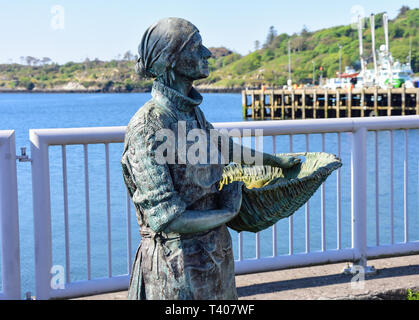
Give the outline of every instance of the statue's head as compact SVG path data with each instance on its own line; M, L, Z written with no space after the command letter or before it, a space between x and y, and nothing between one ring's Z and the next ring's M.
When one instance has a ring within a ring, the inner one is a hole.
M165 82L169 82L175 78L175 74L191 80L195 80L205 78L209 76L208 59L211 55L210 51L202 44L202 39L197 28L190 22L180 18L165 18L155 23L147 29L143 36L138 49L139 55L137 66L138 73L144 77L159 79Z

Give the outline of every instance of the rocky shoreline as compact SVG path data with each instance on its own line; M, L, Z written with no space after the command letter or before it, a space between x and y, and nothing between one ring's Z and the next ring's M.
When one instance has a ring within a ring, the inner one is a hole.
M152 88L136 88L130 91L126 90L114 90L111 88L108 90L98 89L100 88L89 89L77 87L71 88L63 88L43 89L39 89L35 87L34 89L28 90L24 88L8 89L0 88L0 94L3 93L141 93L150 92ZM204 93L242 93L240 92L246 88L214 88L197 86L196 88L199 92Z

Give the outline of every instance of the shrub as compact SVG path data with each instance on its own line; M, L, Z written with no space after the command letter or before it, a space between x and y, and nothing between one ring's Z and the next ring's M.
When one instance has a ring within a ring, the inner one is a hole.
M262 55L262 61L267 62L273 59L274 59L275 55L274 51L270 49L266 49Z
M20 86L25 88L30 91L31 90L35 87L35 86L31 79L27 78L28 77L24 77L19 80L19 84Z
M234 63L233 67L233 71L238 74L240 75L257 69L261 66L261 56L258 52L254 52Z
M224 67L240 59L241 57L241 55L236 53L233 53L227 56L223 57L222 62L222 66Z
M112 81L108 81L104 83L103 88L104 91L109 91L114 84L114 82Z
M407 300L419 300L419 291L417 292L413 292L410 288L408 291Z

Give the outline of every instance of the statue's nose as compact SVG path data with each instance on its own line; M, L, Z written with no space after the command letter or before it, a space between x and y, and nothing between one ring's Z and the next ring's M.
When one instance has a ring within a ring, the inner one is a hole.
M202 54L204 58L209 59L212 55L211 51L209 49L204 46L203 47Z

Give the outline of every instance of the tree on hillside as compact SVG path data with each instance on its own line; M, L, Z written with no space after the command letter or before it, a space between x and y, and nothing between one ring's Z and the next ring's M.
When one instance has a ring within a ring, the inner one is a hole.
M41 64L44 65L51 63L53 61L48 57L43 57L41 60Z
M227 56L233 53L232 51L224 47L210 47L208 48L211 53L212 56L211 57L215 59L216 59Z
M134 56L129 49L123 56L123 60L130 61L132 61L134 57Z
M274 41L276 36L277 36L277 32L274 27L275 26L270 26L267 37L266 41L263 47L266 48L270 47Z
M257 40L254 42L255 50L259 50L260 46L260 42Z
M302 36L298 36L293 39L293 52L300 51L306 50L305 49L306 45L305 44L305 38Z
M27 63L30 67L33 63L34 65L35 60L37 60L37 59L31 56L29 56L25 57L26 64Z
M397 17L395 18L398 18L404 16L406 12L410 10L411 9L407 6L403 5L399 10L399 13Z
M307 38L310 34L309 30L306 25L304 25L301 31L301 33L300 33L303 38Z

